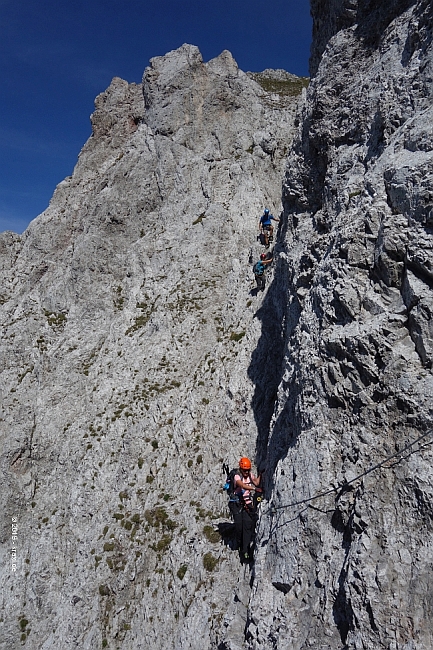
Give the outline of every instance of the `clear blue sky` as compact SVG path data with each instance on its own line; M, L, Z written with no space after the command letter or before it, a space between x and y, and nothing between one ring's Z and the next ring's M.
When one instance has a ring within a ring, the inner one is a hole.
M266 68L281 68L302 76L308 76L308 61L311 36L309 0L94 0L0 0L0 231L9 229L21 233L32 219L46 208L57 184L72 172L80 150L90 134L90 117L95 96L105 90L114 75L132 82L140 82L143 71L151 57L161 55L186 43L197 44L206 62L228 48L243 71L260 71Z

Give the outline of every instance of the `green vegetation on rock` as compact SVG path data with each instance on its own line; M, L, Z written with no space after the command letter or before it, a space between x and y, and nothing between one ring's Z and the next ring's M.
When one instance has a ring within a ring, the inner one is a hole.
M210 572L213 572L217 565L219 561L219 559L213 556L212 553L209 552L204 555L203 560L203 565L206 570Z
M308 77L302 77L282 79L278 79L266 76L261 73L251 73L251 76L266 92L279 94L281 96L286 96L293 97L301 94L303 88L307 88L310 80Z

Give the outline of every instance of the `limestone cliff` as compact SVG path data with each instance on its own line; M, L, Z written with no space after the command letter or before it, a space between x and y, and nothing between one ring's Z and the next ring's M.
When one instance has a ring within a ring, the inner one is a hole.
M253 395L276 391L276 382L263 382L261 366L268 358L259 359L250 377L246 371L261 334L262 294L256 295L250 263L258 257L257 224L264 205L279 215L284 165L303 81L279 70L247 76L227 51L205 65L197 48L187 45L151 62L139 86L116 78L96 100L91 137L83 148L73 175L58 186L48 209L20 236L5 232L0 236L1 292L1 352L2 572L0 648L65 648L214 648L227 640L228 647L243 646L249 590L248 571L233 550L221 467L223 460L234 466L241 454L254 457L258 426L250 406ZM16 572L12 566L11 543L16 546Z
M433 514L432 395L433 107L432 5L426 0L312 0L314 36L311 54L312 81L300 100L302 81L280 70L244 75L227 52L206 64L191 45L152 60L139 86L116 79L96 101L92 136L82 151L73 176L59 185L48 210L20 237L9 232L0 235L1 293L2 588L1 648L125 648L249 650L268 649L429 650L433 645L431 569ZM233 465L243 453L265 468L268 500L261 510L254 565L241 566L232 546L220 470L223 460ZM282 217L266 291L258 296L252 286L251 264L261 250L255 240L258 217L265 204ZM11 571L11 524L16 532L17 571Z
M312 50L313 77L288 163L284 185L284 246L273 281L262 308L267 314L276 304L275 296L288 295L286 309L279 314L285 335L279 387L266 446L271 503L262 515L247 633L249 648L322 648L425 650L433 646L432 603L433 457L431 448L433 420L432 336L433 94L432 3L425 1L313 1L315 39ZM394 457L375 470L355 479L390 456ZM426 433L420 444L405 448Z

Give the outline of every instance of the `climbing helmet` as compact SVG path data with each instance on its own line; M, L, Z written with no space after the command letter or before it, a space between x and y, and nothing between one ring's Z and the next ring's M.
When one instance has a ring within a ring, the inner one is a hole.
M240 469L246 470L250 470L251 468L251 461L246 457L242 457L239 462L239 465Z

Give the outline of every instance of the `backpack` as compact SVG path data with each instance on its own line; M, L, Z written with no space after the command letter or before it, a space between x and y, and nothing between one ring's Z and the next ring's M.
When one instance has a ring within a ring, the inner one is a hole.
M234 478L236 474L239 474L239 469L235 468L229 471L228 465L224 465L223 469L225 470L227 475L225 484L222 489L227 492L227 496L232 497L235 491Z
M254 275L259 276L263 275L265 270L265 265L260 261L259 261L254 265L253 270Z

